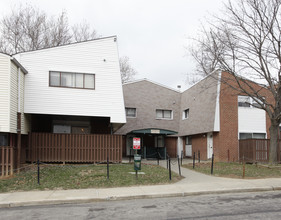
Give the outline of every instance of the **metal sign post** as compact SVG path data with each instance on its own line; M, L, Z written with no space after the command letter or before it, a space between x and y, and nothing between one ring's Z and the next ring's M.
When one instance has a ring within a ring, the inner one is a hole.
M137 150L140 150L141 148L141 138L137 137L134 137L133 140L133 149L135 150L134 159L134 168L136 172L136 179L138 179L138 170L141 170L141 155L137 154Z

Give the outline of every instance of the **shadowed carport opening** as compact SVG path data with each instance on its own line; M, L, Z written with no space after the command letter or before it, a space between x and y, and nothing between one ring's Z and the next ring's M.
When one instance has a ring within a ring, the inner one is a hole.
M134 150L132 150L132 141L133 137L140 137L141 139L141 150L138 150L138 154L141 154L143 158L154 158L165 159L166 157L167 147L169 147L165 145L165 137L168 135L173 135L177 134L177 132L169 130L156 128L148 128L144 129L134 130L127 134L127 148L130 148L130 155L134 154Z

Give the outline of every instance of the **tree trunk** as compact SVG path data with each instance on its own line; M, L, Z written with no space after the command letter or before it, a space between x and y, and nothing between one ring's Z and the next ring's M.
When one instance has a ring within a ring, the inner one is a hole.
M270 140L269 157L269 163L272 164L276 164L278 163L277 158L277 153L279 149L278 136L279 138L279 124L271 121L271 125L269 130L270 132Z

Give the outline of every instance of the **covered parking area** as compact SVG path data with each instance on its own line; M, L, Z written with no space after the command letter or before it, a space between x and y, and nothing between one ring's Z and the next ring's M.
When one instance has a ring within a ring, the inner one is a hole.
M169 141L169 145L167 145L167 138L172 135L176 135L178 133L177 132L169 130L162 129L156 128L147 128L145 129L133 130L126 135L126 156L132 156L135 152L135 150L133 150L133 137L137 137L141 138L141 149L137 151L137 153L142 155L142 158L148 159L150 158L154 158L165 159L167 154L167 152L170 148L172 149L176 149L176 141L175 142L174 140L175 144L170 144L174 142ZM170 137L175 139L176 140L176 137Z

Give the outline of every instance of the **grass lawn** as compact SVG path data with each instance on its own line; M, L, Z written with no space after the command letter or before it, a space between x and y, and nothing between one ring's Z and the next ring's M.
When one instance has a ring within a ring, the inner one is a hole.
M256 178L268 178L281 177L281 166L272 167L260 165L250 164L245 164L245 178L253 179ZM239 163L231 163L217 162L214 164L213 175L216 176L224 177L237 178L242 178L243 172L243 165ZM211 163L197 163L194 170L205 174L210 174L211 172ZM182 165L186 168L192 169L192 164L185 164L187 165Z
M107 180L107 168L106 164L96 165L66 165L40 165L40 186L37 182L37 166L33 165L29 166L28 170L22 172L13 176L13 177L6 179L0 179L0 192L22 191L35 190L67 189L98 188L115 187L139 185L143 185L166 184L176 182L182 178L177 173L172 173L172 181L169 180L168 170L155 165L142 164L141 171L138 172L143 172L146 174L138 174L138 181L135 175L128 172L134 172L134 164L109 164L109 180Z

